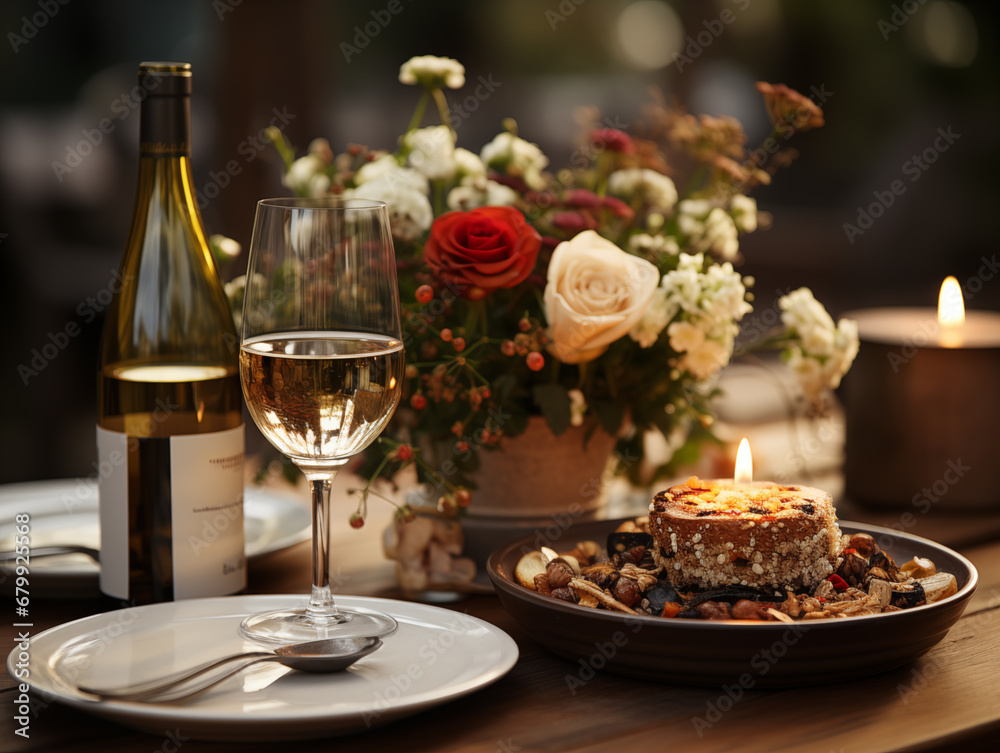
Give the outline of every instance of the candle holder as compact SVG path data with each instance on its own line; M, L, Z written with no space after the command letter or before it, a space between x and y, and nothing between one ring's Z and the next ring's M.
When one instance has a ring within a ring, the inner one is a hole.
M1000 313L970 312L964 324L951 328L939 324L933 309L880 309L851 312L844 315L858 321L861 344L857 358L842 387L846 413L845 479L847 496L857 501L883 507L903 507L925 512L941 504L947 510L1000 508L1000 322Z

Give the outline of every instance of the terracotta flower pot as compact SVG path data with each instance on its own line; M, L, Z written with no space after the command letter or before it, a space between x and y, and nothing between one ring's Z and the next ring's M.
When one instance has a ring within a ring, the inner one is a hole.
M479 467L473 477L477 487L472 493L472 501L460 522L459 545L462 559L469 558L477 565L475 579L453 578L444 558L432 556L431 547L405 566L409 569L399 581L408 598L437 601L454 592L487 592L493 589L485 574L485 563L493 551L520 537L536 533L542 543L553 544L575 523L597 518L607 501L603 490L613 471L611 461L616 439L600 430L594 432L586 446L583 441L586 427L572 427L560 436L554 436L542 417L531 417L524 433L503 440L502 449L495 451L481 451ZM407 498L413 504L428 505L437 497L440 491L424 487ZM387 545L387 556L401 562L395 547ZM386 542L400 540L399 532L391 531ZM440 572L435 574L435 561Z
M515 437L505 438L500 451L481 451L479 459L481 464L473 476L478 488L473 492L473 500L468 509L468 516L478 518L498 518L538 521L565 512L578 517L594 513L605 503L601 490L611 471L608 466L617 439L600 430L594 432L588 443L584 446L585 427L572 427L559 436L554 436L542 416L534 416L529 419L527 431Z

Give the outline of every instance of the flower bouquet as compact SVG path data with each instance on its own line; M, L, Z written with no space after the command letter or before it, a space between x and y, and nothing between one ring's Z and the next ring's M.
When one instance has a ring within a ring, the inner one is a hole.
M795 156L783 143L795 133L824 124L819 106L787 87L758 84L774 129L762 149L748 153L742 124L730 117L692 116L655 99L647 106L643 124L631 133L601 126L594 111L582 110L582 133L568 167L554 170L540 148L519 134L514 120L504 120L503 131L476 153L456 145L461 119L449 105L444 92L464 86L465 68L455 60L429 56L412 58L400 68L399 81L421 88L413 118L393 150L353 144L336 156L326 139L315 139L300 158L275 128L270 135L286 164L284 183L299 196L342 195L386 201L389 208L398 264L406 351L404 402L391 428L367 454L362 474L373 481L415 464L419 480L434 485L437 511L452 515L476 500L476 472L483 452L500 451L540 415L554 437L581 426L583 444L600 431L617 438L629 458L642 458L644 433L659 430L678 449L652 472L654 477L668 475L697 456L697 447L710 436L714 376L730 361L741 321L752 309L752 280L738 273L740 234L753 232L770 219L747 194ZM852 321L835 323L807 288L802 288L780 299L783 327L753 345L783 350L783 357L802 377L806 395L813 400L838 383L858 351L857 333ZM351 522L362 525L371 481ZM432 103L442 123L422 127ZM399 520L409 519L414 511L404 505Z

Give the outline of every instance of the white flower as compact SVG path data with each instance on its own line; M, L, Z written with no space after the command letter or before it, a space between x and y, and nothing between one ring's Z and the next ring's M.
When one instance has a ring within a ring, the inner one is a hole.
M427 196L406 183L397 179L393 173L387 173L365 183L358 188L345 190L344 196L362 198L386 202L390 218L390 223L393 235L402 240L415 240L430 227L433 220L433 211Z
M584 421L584 417L588 407L585 400L585 397L582 391L578 389L573 389L568 392L570 398L571 418L570 422L572 426L581 426Z
M702 291L701 276L701 269L703 265L703 254L690 255L682 252L679 256L678 268L667 273L661 281L661 286L667 291L668 299L673 300L678 307L692 314L700 314L700 303Z
M724 259L735 259L739 247L737 226L732 217L721 208L713 206L707 199L683 200L678 204L678 228L687 239L691 248L698 251L711 251Z
M408 164L430 179L449 179L454 175L456 168L454 156L454 133L449 126L439 125L411 131L404 136L404 146L409 149Z
M702 199L688 199L681 201L678 205L678 211L682 214L701 219L704 219L711 210L712 206L708 200Z
M635 341L643 348L652 347L658 340L660 335L677 311L677 306L670 301L666 289L658 287L649 302L640 320L629 332L629 337Z
M465 211L484 206L499 206L512 205L519 199L519 195L513 189L483 177L477 178L467 177L462 179L461 183L450 191L447 198L447 204L450 209Z
M732 340L726 343L707 339L699 347L685 354L679 363L680 367L688 371L700 381L705 381L719 371L729 362L732 352Z
M732 197L730 204L730 213L738 230L745 233L754 232L758 226L757 215L758 211L755 199L741 194L737 194Z
M239 256L242 250L241 244L237 241L220 234L214 234L208 237L209 246L217 257L233 259Z
M711 318L717 321L740 321L753 307L746 301L746 288L740 274L735 271L730 262L712 265L703 277L703 291L702 310Z
M737 229L732 217L720 208L713 208L705 220L705 227L701 245L708 250L712 251L724 259L731 260L737 256L739 246Z
M729 361L738 329L737 324L752 308L745 298L746 290L741 277L729 263L711 265L705 273L701 271L704 265L704 254L691 255L683 253L679 255L678 268L664 275L661 285L674 314L680 313L679 319L670 323L667 329L671 348L681 355L678 365L701 381L707 380Z
M459 179L468 178L476 179L481 178L486 178L487 172L486 166L477 154L463 148L455 148L454 153L455 169L456 175Z
M420 84L429 89L446 87L454 89L461 88L465 82L465 70L463 65L455 59L427 55L429 56L414 56L400 67L399 82L406 84Z
M672 323L667 329L671 348L679 353L696 350L704 344L705 340L705 332L700 328L690 322L684 321L678 321Z
M835 325L833 320L821 303L816 300L809 288L800 288L779 299L779 306L782 311L781 318L786 327L798 337L806 351L812 356L827 356L832 354Z
M652 255L664 255L675 256L680 252L679 245L674 237L666 235L659 235L653 236L643 233L632 236L629 240L629 248L634 253Z
M283 185L291 189L299 196L317 197L323 195L329 187L330 183L329 178L323 173L324 163L319 157L313 154L309 154L294 161L289 168L282 180Z
M507 132L499 134L490 142L483 147L480 154L481 159L487 166L500 172L520 176L531 189L540 190L546 185L541 172L548 164L548 159L536 145Z
M242 313L244 302L246 286L246 275L241 275L224 284L224 292L227 298L233 318L236 331L239 337L242 326ZM255 290L260 291L268 283L265 277L258 273L253 273L253 282Z
M711 204L706 200L695 200L690 199L681 201L677 206L678 212L678 227L682 234L689 239L700 238L704 233L705 227L703 221L711 210Z
M549 325L550 351L565 363L582 363L598 357L614 342L630 331L641 318L657 287L658 275L655 266L645 260L625 252L592 230L587 230L556 246L551 258L544 295L545 313Z
M858 352L859 346L857 323L853 320L843 319L836 324L822 305L814 297L809 288L801 288L779 299L779 306L782 311L782 321L788 330L791 342L783 354L789 366L796 372L806 397L816 403L826 390L836 388L850 367Z
M316 138L311 141L308 148L309 154L316 156L326 165L331 164L334 160L334 153L327 139L323 138Z
M362 166L355 174L353 180L357 187L379 178L386 178L392 182L422 193L426 195L429 190L429 184L426 176L414 169L400 166L395 157L387 154Z
M647 168L628 168L612 172L608 178L608 191L613 194L627 198L631 198L638 195L647 203L658 210L665 212L672 210L677 201L678 196L675 184L671 179L663 174Z

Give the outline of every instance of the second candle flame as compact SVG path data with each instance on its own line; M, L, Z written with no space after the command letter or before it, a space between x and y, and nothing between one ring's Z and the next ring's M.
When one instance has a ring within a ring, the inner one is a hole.
M753 476L752 457L749 443L747 438L743 438L740 443L737 454L735 468L735 484L752 484Z
M941 344L947 348L961 347L962 341L961 328L965 319L964 304L962 290L955 276L949 276L944 281L940 289L938 305L938 320L942 328L941 337Z

